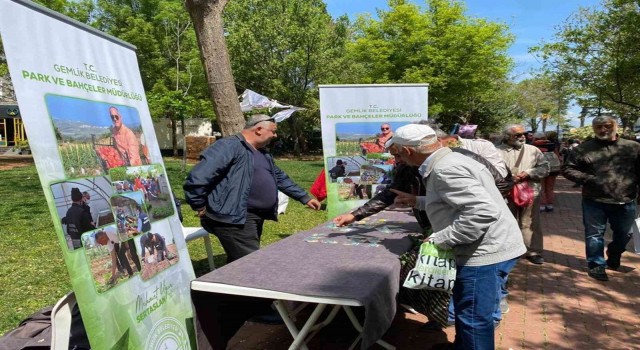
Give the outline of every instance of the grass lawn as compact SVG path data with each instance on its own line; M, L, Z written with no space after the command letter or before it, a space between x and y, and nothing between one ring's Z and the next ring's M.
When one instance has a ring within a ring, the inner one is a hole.
M57 242L50 213L45 202L42 188L34 165L6 170L1 170L0 196L2 200L0 206L0 297L3 306L0 310L0 335L17 326L20 321L30 314L46 306L52 305L71 289L66 267L62 258L62 252ZM326 211L313 211L296 201L290 201L286 214L280 216L278 223L269 221L265 223L262 241L263 246L270 244L299 231L308 229L326 221ZM277 165L281 168L301 187L308 190L323 165L322 161L276 160ZM181 161L165 158L165 164L172 189L180 201L184 203L184 197L181 187L191 165L187 165L187 171L181 171ZM201 239L189 243L189 252L197 277L208 272L207 256ZM182 209L184 217L183 226L200 226L198 219L188 205L184 204ZM216 266L221 266L225 259L224 253L215 237L212 241L214 248Z

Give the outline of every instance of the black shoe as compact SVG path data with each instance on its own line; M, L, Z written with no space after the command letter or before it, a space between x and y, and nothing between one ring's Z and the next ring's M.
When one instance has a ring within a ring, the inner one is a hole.
M612 255L609 253L609 249L606 249L606 254L608 258L606 261L607 267L608 268L612 270L616 270L620 267L621 263L620 262L621 258L621 254L619 255Z
M531 263L535 264L540 265L544 263L544 259L541 255L537 254L533 255L527 256L527 258Z
M604 266L596 266L596 267L589 269L588 275L590 277L600 281L608 281L608 277L606 273L605 268Z
M441 331L443 328L438 322L434 321L428 321L428 322L424 324L421 328L422 330L427 331Z

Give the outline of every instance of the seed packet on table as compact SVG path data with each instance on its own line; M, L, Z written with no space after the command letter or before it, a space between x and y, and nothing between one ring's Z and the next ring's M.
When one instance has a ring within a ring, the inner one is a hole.
M390 226L385 225L383 225L377 229L378 231L387 234L391 234L395 232L389 227Z
M325 233L317 233L310 235L311 236L305 238L304 241L313 243L315 242L319 242L327 236L327 234Z

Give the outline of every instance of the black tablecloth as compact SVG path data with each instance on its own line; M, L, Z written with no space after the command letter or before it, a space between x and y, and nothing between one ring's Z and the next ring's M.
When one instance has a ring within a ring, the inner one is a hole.
M365 308L362 349L368 348L388 330L396 311L396 297L399 286L400 263L398 256L410 249L411 242L407 235L419 231L419 227L410 211L384 211L364 220L365 224L351 226L352 232L342 232L326 223L307 231L297 233L201 277L197 281L263 289L309 296L342 298L358 300ZM211 348L224 349L228 341L251 315L264 311L267 304L264 299L260 299L191 290L196 315L199 349Z

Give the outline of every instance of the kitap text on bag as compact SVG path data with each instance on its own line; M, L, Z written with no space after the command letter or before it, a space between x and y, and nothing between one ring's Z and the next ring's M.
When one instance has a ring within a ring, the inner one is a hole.
M421 245L416 266L410 271L402 286L413 289L427 289L447 292L452 294L456 276L456 265L455 256L452 250L446 250L438 248L434 243L426 242Z

